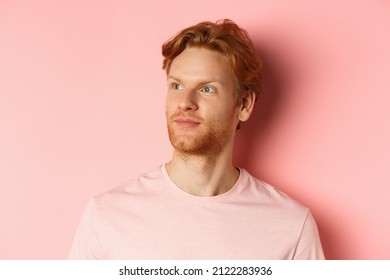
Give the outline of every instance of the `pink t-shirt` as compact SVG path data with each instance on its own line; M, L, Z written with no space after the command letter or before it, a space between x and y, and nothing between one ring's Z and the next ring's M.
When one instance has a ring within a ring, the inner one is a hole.
M323 259L324 257L315 222L309 210L273 187L253 177L245 169L240 169L240 175L235 185L227 192L220 195L208 197L199 197L185 192L175 185L168 175L164 164L158 169L147 173L123 185L91 199L83 214L69 255L70 259L203 259Z

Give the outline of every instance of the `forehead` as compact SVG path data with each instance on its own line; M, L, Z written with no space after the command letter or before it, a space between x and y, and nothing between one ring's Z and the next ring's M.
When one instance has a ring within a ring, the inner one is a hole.
M190 47L192 48L187 48L172 61L168 75L177 79L196 80L209 80L224 81L233 80L233 74L231 68L225 55L217 51L196 47Z

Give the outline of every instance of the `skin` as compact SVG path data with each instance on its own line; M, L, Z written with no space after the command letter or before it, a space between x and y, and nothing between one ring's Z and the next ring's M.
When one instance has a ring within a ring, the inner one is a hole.
M213 196L221 194L233 187L239 176L239 171L232 164L233 143L237 125L239 121L244 122L249 118L252 112L255 100L255 94L250 92L237 104L235 96L235 78L226 57L219 52L197 47L186 49L174 59L167 75L168 90L166 100L166 114L169 137L174 149L171 161L166 164L167 172L175 184L184 191L197 196Z

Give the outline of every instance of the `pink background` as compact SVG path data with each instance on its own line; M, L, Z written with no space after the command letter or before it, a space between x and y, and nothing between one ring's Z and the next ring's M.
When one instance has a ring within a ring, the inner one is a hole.
M178 0L164 1L99 1L1 0L0 8L0 259L66 259L81 212L89 198L170 160L171 148L167 136L164 116L165 76L161 68L161 44L180 29L204 20L231 18L248 30L265 61L266 87L252 118L238 134L235 161L254 175L276 186L310 208L317 221L326 256L330 259L390 259L390 175L390 77L390 5L388 1L314 1L262 0L218 1L200 0L191 2Z

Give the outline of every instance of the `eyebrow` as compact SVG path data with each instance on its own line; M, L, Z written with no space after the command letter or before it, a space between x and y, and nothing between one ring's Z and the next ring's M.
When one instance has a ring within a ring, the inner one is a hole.
M204 84L217 83L222 85L222 83L220 81L216 80L201 80L196 83L200 84ZM166 78L175 80L177 81L180 82L182 81L180 79L175 77L171 75L167 75L169 76Z

